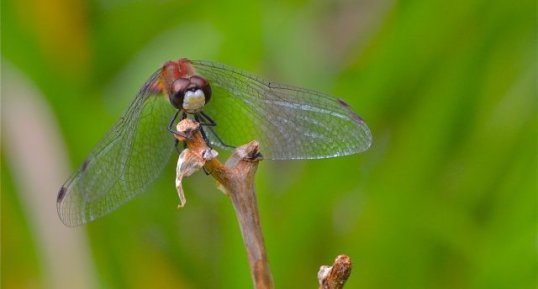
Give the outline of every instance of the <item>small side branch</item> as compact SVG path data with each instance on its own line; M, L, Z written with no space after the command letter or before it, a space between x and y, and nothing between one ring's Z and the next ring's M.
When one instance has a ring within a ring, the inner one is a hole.
M319 289L342 289L345 283L349 277L351 273L352 265L351 261L349 257L345 255L338 255L335 260L333 266L321 266L320 270L318 273Z
M185 201L181 187L181 179L202 167L217 180L220 189L229 196L233 204L246 248L253 281L256 289L272 289L273 285L271 273L268 264L260 223L255 192L254 179L258 164L262 158L257 141L253 141L234 150L232 155L224 165L216 158L217 153L207 146L199 130L199 123L189 119L184 119L177 126L177 131L184 134L187 138L177 135L178 140L186 143L187 149L183 151L178 162L178 170L176 183L181 201L179 205L183 205Z

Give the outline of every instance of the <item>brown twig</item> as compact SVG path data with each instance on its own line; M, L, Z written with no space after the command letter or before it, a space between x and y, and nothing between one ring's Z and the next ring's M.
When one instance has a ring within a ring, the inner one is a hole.
M232 156L223 164L216 158L217 152L208 147L199 130L200 126L197 122L189 119L184 119L177 126L177 131L186 136L176 135L177 139L186 143L187 147L180 155L178 162L176 184L180 201L179 208L186 203L182 187L182 179L203 168L216 179L219 185L219 189L229 196L233 204L246 248L253 281L256 289L273 289L273 284L271 274L268 264L260 223L255 192L254 179L258 164L262 158L257 141L253 141L234 150ZM333 266L322 266L318 273L319 289L342 289L351 272L351 262L348 256L340 255L335 260Z
M177 126L177 131L186 135L188 137L175 136L181 141L185 141L187 148L181 153L178 163L176 184L180 198L180 206L184 205L185 201L181 184L182 178L191 174L202 167L217 180L220 189L226 193L232 201L240 227L242 235L246 248L253 281L256 289L273 289L271 273L268 265L260 223L255 193L254 178L258 163L262 159L257 142L253 141L234 150L232 155L224 165L216 158L217 153L208 147L199 130L199 124L189 119L184 119Z
M338 255L335 260L333 266L321 266L320 270L318 273L319 289L341 289L349 277L351 273L352 265L351 261L349 257L345 255Z

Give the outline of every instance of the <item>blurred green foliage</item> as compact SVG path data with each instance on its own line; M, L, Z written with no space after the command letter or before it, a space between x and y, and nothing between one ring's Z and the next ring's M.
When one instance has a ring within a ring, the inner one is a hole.
M316 275L319 265L331 263L336 254L347 253L355 263L347 288L536 288L537 120L537 80L536 1L508 1L368 1L224 1L40 0L2 1L2 72L13 66L37 87L57 118L73 171L120 114L144 81L166 60L184 57L221 62L261 74L271 79L324 91L345 99L369 123L375 140L370 150L360 155L327 160L296 162L262 162L257 178L257 193L268 254L277 288L317 288ZM86 226L98 288L251 288L246 255L230 201L215 188L212 180L201 173L186 180L187 206L177 212L173 162L152 189L108 216ZM20 195L22 188L11 176L16 164L5 162L4 137L2 143L2 288L44 288L47 271L35 228L25 211ZM57 191L45 192L53 203Z

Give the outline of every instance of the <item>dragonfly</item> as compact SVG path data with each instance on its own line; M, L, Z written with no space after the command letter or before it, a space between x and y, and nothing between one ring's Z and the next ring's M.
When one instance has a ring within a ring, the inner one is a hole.
M60 219L66 226L78 226L92 221L109 213L146 190L159 176L176 150L177 145L172 126L177 118L192 118L201 123L202 132L211 147L231 149L255 139L259 142L264 158L274 160L317 159L349 155L368 150L372 141L372 135L366 123L341 99L316 91L272 82L255 75L227 65L206 61L182 58L176 61L169 61L150 76L121 117L97 144L80 167L65 183L60 189L57 196L57 208Z

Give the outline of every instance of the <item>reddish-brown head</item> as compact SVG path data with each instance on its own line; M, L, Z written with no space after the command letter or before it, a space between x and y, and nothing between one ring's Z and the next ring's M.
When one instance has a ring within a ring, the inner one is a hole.
M188 59L182 58L176 62L170 61L163 65L161 79L164 85L163 90L168 96L171 104L178 109L182 109L188 112L193 112L200 109L210 100L211 94L211 88L208 82L203 78L196 75L191 63Z

